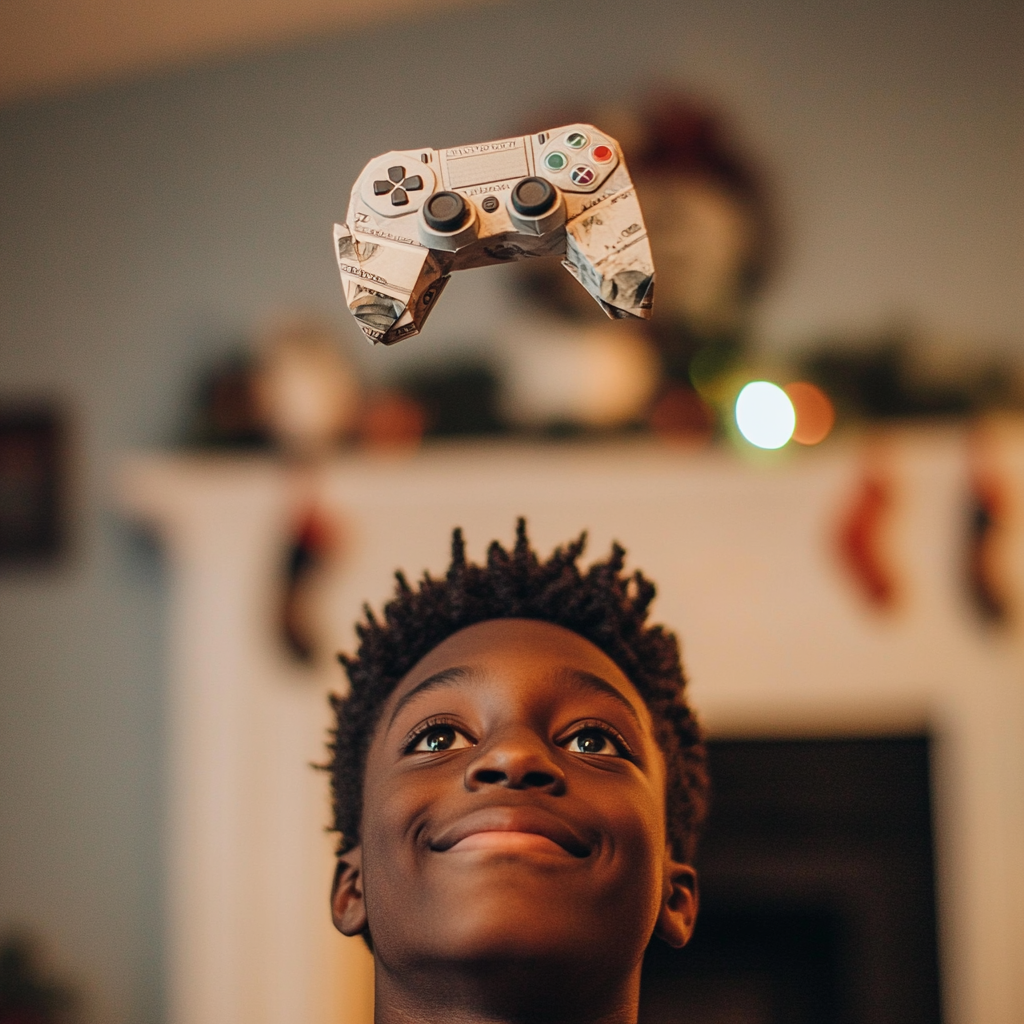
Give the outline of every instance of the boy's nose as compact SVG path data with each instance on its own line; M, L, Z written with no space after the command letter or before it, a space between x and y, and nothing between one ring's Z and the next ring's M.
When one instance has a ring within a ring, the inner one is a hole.
M500 737L485 745L467 767L465 783L467 789L474 790L493 785L513 789L539 789L555 794L563 793L565 786L564 772L553 759L546 745L536 736L518 731L513 734Z

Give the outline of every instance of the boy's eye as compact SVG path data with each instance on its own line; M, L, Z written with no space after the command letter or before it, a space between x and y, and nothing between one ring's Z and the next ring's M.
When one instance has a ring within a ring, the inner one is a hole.
M421 734L407 752L441 752L472 747L472 743L465 735L450 725L437 725L429 728Z
M585 729L575 735L569 740L567 747L569 751L592 755L621 756L621 751L608 735L598 729Z

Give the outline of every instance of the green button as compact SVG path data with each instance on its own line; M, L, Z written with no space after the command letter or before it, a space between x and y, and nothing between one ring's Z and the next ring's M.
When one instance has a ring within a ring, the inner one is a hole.
M544 162L547 168L554 171L559 171L565 168L567 164L567 158L562 152L554 151L547 155Z
M572 132L566 139L566 144L574 149L580 149L584 147L588 144L588 140L587 136L579 132Z

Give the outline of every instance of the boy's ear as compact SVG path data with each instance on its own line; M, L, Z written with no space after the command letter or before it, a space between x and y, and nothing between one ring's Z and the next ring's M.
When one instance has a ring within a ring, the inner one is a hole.
M367 929L367 920L362 880L362 856L361 846L356 846L339 857L333 881L331 896L332 919L335 927L344 935L353 936L365 933Z
M690 940L695 924L699 901L696 871L689 865L674 860L671 850L667 848L664 867L662 903L655 929L655 934L673 948L681 948Z

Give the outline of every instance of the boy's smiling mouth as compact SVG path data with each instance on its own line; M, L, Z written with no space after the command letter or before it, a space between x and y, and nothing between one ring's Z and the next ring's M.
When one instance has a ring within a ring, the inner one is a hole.
M491 851L497 853L554 853L566 857L567 851L548 838L535 833L529 833L514 831L485 831L472 834L454 845L449 852Z
M553 852L554 848L577 858L584 858L590 855L593 846L558 817L538 806L488 806L469 813L441 831L429 841L429 846L435 852L487 850L506 852Z

